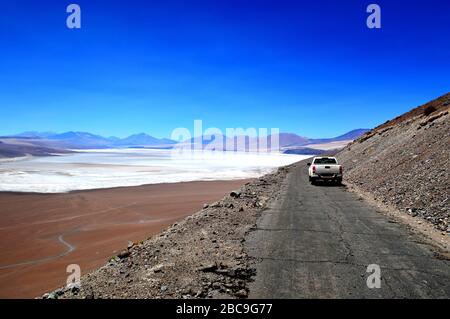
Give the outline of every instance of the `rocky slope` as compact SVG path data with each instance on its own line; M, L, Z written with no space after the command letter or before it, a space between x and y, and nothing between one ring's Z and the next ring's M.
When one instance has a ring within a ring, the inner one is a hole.
M372 130L350 144L337 155L345 170L345 181L360 190L371 194L378 200L413 216L424 219L442 231L450 233L450 114L450 93L443 96L424 105L418 107Z
M249 277L254 274L249 258L244 249L243 244L246 233L256 226L256 220L268 201L274 199L280 191L280 187L292 166L280 168L276 172L250 182L214 204L205 205L203 210L173 225L159 235L142 242L131 245L101 268L81 278L81 287L62 288L45 295L44 298L216 298L245 298L248 293L247 285Z

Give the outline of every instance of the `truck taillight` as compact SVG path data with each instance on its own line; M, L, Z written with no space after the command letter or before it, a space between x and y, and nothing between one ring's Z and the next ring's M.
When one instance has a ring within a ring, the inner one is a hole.
M315 173L316 171L316 167L314 166L312 166L312 172Z
M343 172L343 167L341 166L339 166L339 171L341 175Z

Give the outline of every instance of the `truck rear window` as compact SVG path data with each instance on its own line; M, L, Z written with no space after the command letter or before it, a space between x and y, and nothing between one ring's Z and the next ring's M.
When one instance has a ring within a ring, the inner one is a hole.
M333 158L319 158L321 159L316 159L314 160L314 164L337 164L337 161Z

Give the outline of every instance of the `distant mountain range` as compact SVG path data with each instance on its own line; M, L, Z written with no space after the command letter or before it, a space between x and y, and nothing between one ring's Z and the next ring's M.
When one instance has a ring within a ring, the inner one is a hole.
M135 134L123 139L120 139L115 142L115 145L133 146L140 145L151 145L174 144L177 142L175 141L170 139L164 138L160 139L156 138L144 133L139 133L141 134Z
M358 138L363 135L367 132L371 130L367 129L355 129L344 134L333 138L315 139L309 139L309 144L317 144L333 142L338 141L342 141L353 140Z
M50 132L37 132L32 131L28 132L24 132L16 135L8 136L10 138L14 138L35 139L43 141L48 140L50 144L58 145L69 148L79 148L83 149L88 148L102 148L121 147L144 146L153 146L171 144L175 144L175 141L165 138L159 139L144 133L135 134L122 139L113 136L111 137L105 137L86 132L79 132L71 131L58 134Z
M272 138L278 139L280 148L283 152L293 154L320 154L327 150L337 149L341 148L351 141L361 136L370 130L366 129L356 129L339 136L332 138L314 139L297 135L292 133L281 133L277 136L270 135L266 138L267 148L271 147L271 142ZM251 145L257 146L259 137L238 136L240 137L230 137L222 135L206 135L193 138L182 143L187 144L192 144L201 145L210 149L233 151L237 150L237 143L238 139L241 139L241 147L245 146L246 149L251 148ZM321 149L315 146L324 146L326 149ZM233 145L230 150L229 145Z
M128 148L132 147L147 148L172 148L177 142L173 140L165 138L156 138L145 133L134 134L125 138L109 137L105 137L87 132L79 132L71 131L62 133L29 131L14 135L8 136L0 137L0 157L4 157L19 156L28 154L35 155L44 155L54 153L59 153L63 150L78 149L111 148ZM286 153L297 154L319 154L334 147L338 148L366 133L369 129L356 129L339 136L333 138L313 139L301 136L291 133L279 133L279 145L282 151ZM226 149L226 142L232 142L239 137L227 137L222 135L220 136L210 136L196 137L181 143L183 144L200 144L204 147L207 146L214 146L213 142L222 139L223 143L222 150L236 150L236 147L232 149ZM257 138L253 138L245 137L245 146L247 147L252 143L256 143ZM321 146L328 143L331 147L326 145L324 150L314 145ZM267 137L269 148L271 136ZM35 147L36 152L32 151Z

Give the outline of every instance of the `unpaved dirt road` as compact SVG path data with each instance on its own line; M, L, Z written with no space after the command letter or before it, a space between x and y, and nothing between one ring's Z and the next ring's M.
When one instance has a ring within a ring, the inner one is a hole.
M450 298L450 261L437 254L434 247L428 244L420 237L414 234L405 226L391 220L354 194L349 192L342 186L313 186L308 183L306 161L292 171L285 181L281 195L269 207L258 220L257 229L247 236L247 249L252 257L256 258L256 280L250 284L250 298L444 298ZM377 264L381 270L381 288L368 288L367 279L373 272L366 272L369 264Z

